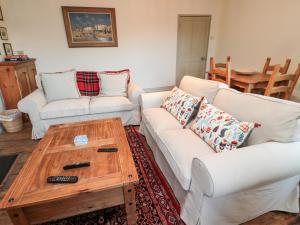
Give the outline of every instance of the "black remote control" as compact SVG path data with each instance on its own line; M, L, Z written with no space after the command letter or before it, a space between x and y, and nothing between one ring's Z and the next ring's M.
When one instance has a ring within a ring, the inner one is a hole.
M75 169L75 168L88 167L90 166L90 162L80 162L82 163L77 163L65 165L63 168L64 170Z
M50 176L47 178L47 182L50 183L76 183L78 181L78 177L76 176Z
M117 152L118 150L118 148L113 147L111 148L100 148L96 151L99 152Z

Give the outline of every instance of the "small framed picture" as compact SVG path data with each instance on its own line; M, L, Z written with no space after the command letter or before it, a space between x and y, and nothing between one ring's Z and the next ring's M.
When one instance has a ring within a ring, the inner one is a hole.
M0 35L2 40L8 40L8 38L7 29L4 27L0 27Z
M0 21L3 21L4 20L1 6L0 7Z
M13 51L11 43L3 43L3 45L6 56L12 56L13 55Z

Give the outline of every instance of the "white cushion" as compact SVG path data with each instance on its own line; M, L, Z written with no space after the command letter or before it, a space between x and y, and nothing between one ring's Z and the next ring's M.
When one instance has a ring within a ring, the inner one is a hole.
M135 108L135 105L130 102L128 98L119 96L120 97L115 96L117 97L95 97L91 98L90 107L90 114L102 113L111 112L127 111L131 110Z
M89 106L90 98L88 97L84 97L77 99L73 99L63 100L51 102L44 106L40 111L40 115L41 119L48 119L66 117L84 115L89 114Z
M195 133L188 129L179 129L175 130L171 130L160 132L159 135L161 141L164 145L162 152L175 175L181 185L185 190L189 190L191 181L191 173L192 161L195 157L201 159L201 157L207 155L216 154L216 152L209 146L199 137Z
M107 74L101 72L98 74L100 82L100 96L127 96L127 91L128 81L129 77L128 72L125 71L125 72L113 75Z
M213 104L217 107L232 115L242 121L252 121L261 124L261 127L254 129L247 142L250 145L264 143L270 141L284 142L299 141L299 137L295 141L295 136L297 124L297 119L300 118L300 104L292 102L264 96L251 94L238 93L229 89L220 89L215 98Z
M38 89L43 90L43 88L41 78L42 74L62 74L62 73L74 71L74 72L77 70L73 69L69 69L69 70L62 71L50 72L43 72L35 76L35 78Z
M182 129L182 126L177 119L164 109L162 108L151 108L143 110L143 120L145 124L153 136L154 134L153 132L157 133L164 130L177 129Z
M181 81L180 84L179 88L186 92L187 92L194 96L199 97L205 97L211 102L212 102L221 84L218 82L207 80L202 79L190 76L184 76Z
M41 78L43 89L45 93L46 98L48 102L67 99L75 99L80 97L77 87L77 84L75 76L75 71L67 71L69 72L51 74L47 73L45 73L41 74Z

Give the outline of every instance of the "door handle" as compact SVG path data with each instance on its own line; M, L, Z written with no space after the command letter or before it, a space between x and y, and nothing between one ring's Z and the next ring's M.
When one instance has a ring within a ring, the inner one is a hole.
M205 61L206 59L207 58L202 56L201 59L201 61Z

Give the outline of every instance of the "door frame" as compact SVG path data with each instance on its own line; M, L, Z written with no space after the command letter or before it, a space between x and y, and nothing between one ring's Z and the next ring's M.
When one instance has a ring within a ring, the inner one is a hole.
M177 46L176 53L176 69L175 80L177 83L177 70L178 56L178 50L179 40L178 42L179 36L179 27L180 17L205 17L209 18L209 26L208 28L209 30L207 38L206 48L205 50L206 54L204 74L204 77L206 77L206 72L208 59L207 59L209 47L211 31L211 27L212 15L208 14L178 14L177 21L177 43L176 48Z

